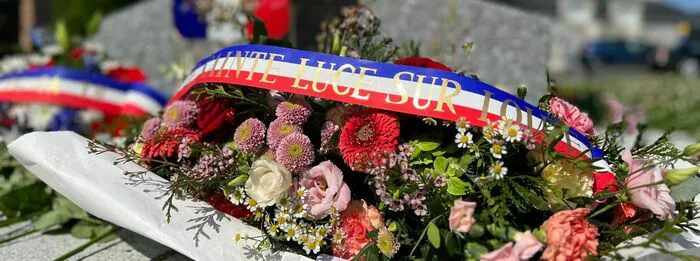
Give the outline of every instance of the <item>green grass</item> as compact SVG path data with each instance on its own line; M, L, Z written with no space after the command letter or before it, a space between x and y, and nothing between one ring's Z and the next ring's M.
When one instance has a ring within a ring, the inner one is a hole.
M606 112L600 99L606 92L615 95L622 103L646 110L647 123L650 128L665 129L674 129L686 131L695 138L700 138L700 79L687 80L672 74L664 75L643 75L622 79L599 79L587 80L574 84L559 84L558 91L560 95L575 103L585 111L589 111L595 120L600 120Z

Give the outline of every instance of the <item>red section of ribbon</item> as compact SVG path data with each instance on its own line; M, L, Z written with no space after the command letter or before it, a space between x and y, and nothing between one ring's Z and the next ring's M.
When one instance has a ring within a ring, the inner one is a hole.
M81 109L91 109L100 111L108 115L119 115L121 114L133 116L139 116L145 114L146 112L137 106L131 104L117 105L110 103L71 94L55 93L44 91L36 91L25 90L21 91L0 91L0 102L40 102Z
M403 113L454 121L461 117L470 121L471 125L479 127L486 126L487 122L478 120L483 111L454 104L456 115L449 111L447 105L443 105L443 111L436 111L437 101L430 101L418 98L418 104L422 106L429 103L426 109L421 110L413 106L414 98L409 96L407 101L400 105L388 103L384 100L389 96L390 101L401 101L401 96L366 90L360 90L360 96L370 96L367 100L358 99L350 96L355 89L350 89L346 95L337 95L334 91L329 90L319 93L311 89L312 81L300 79L299 86L310 86L305 89L292 87L296 79L277 75L274 76L274 83L268 83L260 81L264 73L253 73L253 77L248 77L247 73L235 78L235 71L228 71L232 77L225 77L227 70L222 71L211 71L202 73L176 93L170 102L184 98L191 88L201 83L223 83L248 86L326 99ZM555 146L555 150L572 157L587 157L580 151L570 146L563 140ZM494 121L501 119L501 115L488 113L485 115L489 120ZM341 92L353 87L338 86ZM333 88L329 84L326 88Z

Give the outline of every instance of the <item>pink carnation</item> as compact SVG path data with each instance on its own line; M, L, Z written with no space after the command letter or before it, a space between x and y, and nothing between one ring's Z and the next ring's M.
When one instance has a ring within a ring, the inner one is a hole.
M584 134L590 135L594 135L593 123L587 114L582 112L575 106L559 98L555 97L550 99L549 103L550 107L550 111L558 118L570 127Z
M310 208L308 212L310 217L314 219L322 218L328 214L333 205L337 211L344 211L350 199L350 190L348 186L343 180L343 174L341 170L330 161L325 161L305 172L302 178L301 183L309 192L306 202Z
M524 233L517 233L515 236L516 243L512 242L508 243L499 249L479 257L481 261L526 261L531 259L535 254L541 250L542 244L529 232Z
M306 135L296 132L298 133L293 133L281 140L276 150L275 157L278 162L283 165L292 172L296 173L300 173L307 169L314 161L314 150L310 140Z
M558 212L551 216L546 222L543 227L547 243L547 247L542 256L542 260L553 261L565 260L578 261L584 260L589 256L596 256L598 243L598 228L588 222L586 218L590 211L584 207L572 210L566 210Z
M339 232L344 234L344 238L342 243L338 243L334 242L331 247L334 256L350 260L356 256L365 245L369 243L371 239L367 237L367 233L384 226L381 215L377 209L373 206L368 206L364 201L358 200L351 200L345 211L341 212L337 225L334 229L334 232Z

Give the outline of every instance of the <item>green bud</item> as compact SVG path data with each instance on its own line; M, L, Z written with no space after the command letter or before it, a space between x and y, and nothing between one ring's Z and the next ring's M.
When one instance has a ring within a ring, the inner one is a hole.
M236 146L234 142L229 142L229 144L228 144L231 150L236 150Z
M680 169L673 169L667 172L664 180L668 185L673 186L678 185L684 182L690 178L698 174L700 170L700 167L695 166L695 167Z
M696 144L692 144L685 147L683 153L684 156L692 156L696 154L696 153L700 153L700 143L694 143Z
M249 177L247 174L242 174L235 178L227 184L229 185L227 186L240 186L245 184Z
M536 229L533 231L533 235L538 239L538 241L542 242L546 242L546 239L544 234L541 229Z
M484 235L484 227L478 224L473 224L469 232L469 234L471 237L478 238Z
M391 232L395 232L399 230L399 226L398 222L394 221L392 221L389 223L388 230Z
M525 98L527 94L527 87L525 85L521 85L517 90L517 97L521 99L525 99Z
M331 53L334 54L339 54L341 49L341 38L340 31L336 31L333 35L333 40L331 48Z
M62 47L64 51L69 51L70 49L70 37L65 21L61 20L60 20L56 22L55 33L55 38L57 43Z

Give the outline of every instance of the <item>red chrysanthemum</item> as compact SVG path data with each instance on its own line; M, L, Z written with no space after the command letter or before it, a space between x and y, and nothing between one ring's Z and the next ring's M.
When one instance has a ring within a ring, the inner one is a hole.
M175 157L181 142L187 137L190 142L198 141L201 137L195 131L188 129L173 129L162 135L153 138L145 143L141 156L147 159L162 158L166 159Z
M379 155L395 152L397 148L400 127L398 118L392 113L376 110L368 110L356 114L350 117L343 128L340 135L339 146L342 156L346 164L354 169L362 169L369 164L374 163L378 166L378 162L370 162Z
M207 198L207 202L217 210L239 219L244 218L252 218L253 214L249 210L242 206L236 205L234 204L221 194L216 191Z
M410 57L406 58L400 59L393 63L396 64L416 67L436 69L441 70L448 71L452 72L452 69L441 63L435 61L431 59L422 57Z

